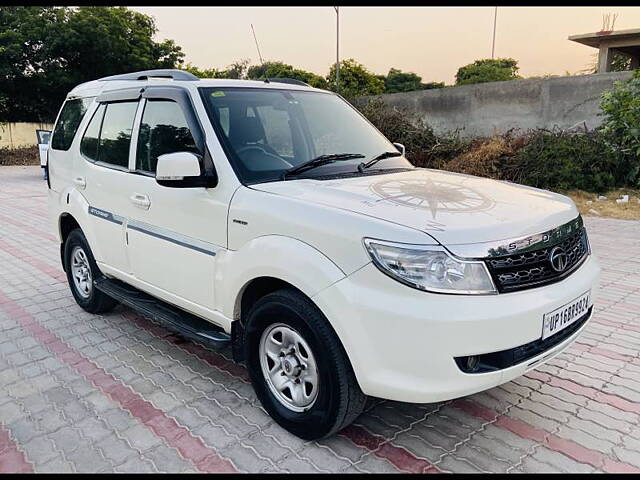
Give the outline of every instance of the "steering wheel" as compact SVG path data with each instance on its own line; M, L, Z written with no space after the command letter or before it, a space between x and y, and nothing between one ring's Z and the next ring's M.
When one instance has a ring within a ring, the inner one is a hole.
M241 147L236 150L236 154L244 158L248 157L247 153L252 152L256 152L262 154L263 158L267 156L267 162L271 161L275 163L277 166L274 165L273 169L284 168L289 168L293 166L277 154L277 153L271 146L261 145L256 144L254 145L250 145L243 147ZM264 160L258 163L265 163ZM271 150L272 152L268 151Z
M253 145L248 145L237 149L236 152L239 155L244 152L250 150L256 150L254 149L260 150L264 153L268 155L277 156L279 159L280 157L275 149L268 145L260 144L251 144Z

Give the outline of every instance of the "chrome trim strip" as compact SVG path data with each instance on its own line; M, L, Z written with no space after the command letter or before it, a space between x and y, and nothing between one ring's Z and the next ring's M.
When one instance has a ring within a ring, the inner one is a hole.
M92 206L88 206L88 213L91 215L116 224L121 225L124 223L124 218L117 215L115 215L110 212L102 210Z
M134 220L130 220L127 225L127 228L133 230L185 247L210 256L215 256L217 251L216 247L209 243L159 227Z
M579 214L575 219L545 232L502 241L468 244L447 245L446 248L455 255L467 259L484 259L527 252L540 249L548 245L559 243L577 231L583 228L583 222L582 218Z

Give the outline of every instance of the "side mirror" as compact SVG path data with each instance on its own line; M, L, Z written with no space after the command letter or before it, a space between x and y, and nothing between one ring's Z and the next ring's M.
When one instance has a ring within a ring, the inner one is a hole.
M404 145L400 143L394 142L393 144L397 149L404 157L405 154L405 147Z
M163 186L177 188L212 187L217 183L217 179L206 175L202 173L200 157L196 154L191 152L175 152L162 155L158 157L155 176L157 183Z

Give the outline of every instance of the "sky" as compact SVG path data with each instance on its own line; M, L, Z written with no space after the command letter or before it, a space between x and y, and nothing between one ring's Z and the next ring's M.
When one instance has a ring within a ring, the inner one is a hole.
M260 63L251 29L253 23L263 60L278 60L325 76L336 57L336 15L333 7L134 7L138 11L154 16L158 28L157 39L173 38L186 54L185 60L201 68L223 68L237 60L245 58L256 64ZM354 58L374 73L385 74L393 67L419 74L424 82L439 81L451 84L459 67L481 58L491 58L494 7L340 7L340 59ZM495 52L495 57L512 57L519 61L520 75L525 77L549 74L561 75L579 72L594 63L597 50L566 40L569 35L593 32L601 30L604 13L618 13L614 30L640 28L640 7L498 7Z

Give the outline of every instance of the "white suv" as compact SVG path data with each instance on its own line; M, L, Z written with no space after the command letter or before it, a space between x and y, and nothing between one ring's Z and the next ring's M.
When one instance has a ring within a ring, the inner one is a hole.
M55 125L48 157L50 217L59 240L62 261L75 299L87 312L106 312L119 301L189 336L207 342L231 342L234 360L245 361L256 393L268 413L287 430L306 439L328 436L353 421L362 410L367 395L405 402L435 402L466 395L507 382L558 354L577 338L591 317L600 269L573 201L555 193L508 183L412 166L405 158L402 145L391 143L340 96L286 79L255 80L200 80L184 71L158 70L109 77L79 85L69 93Z

